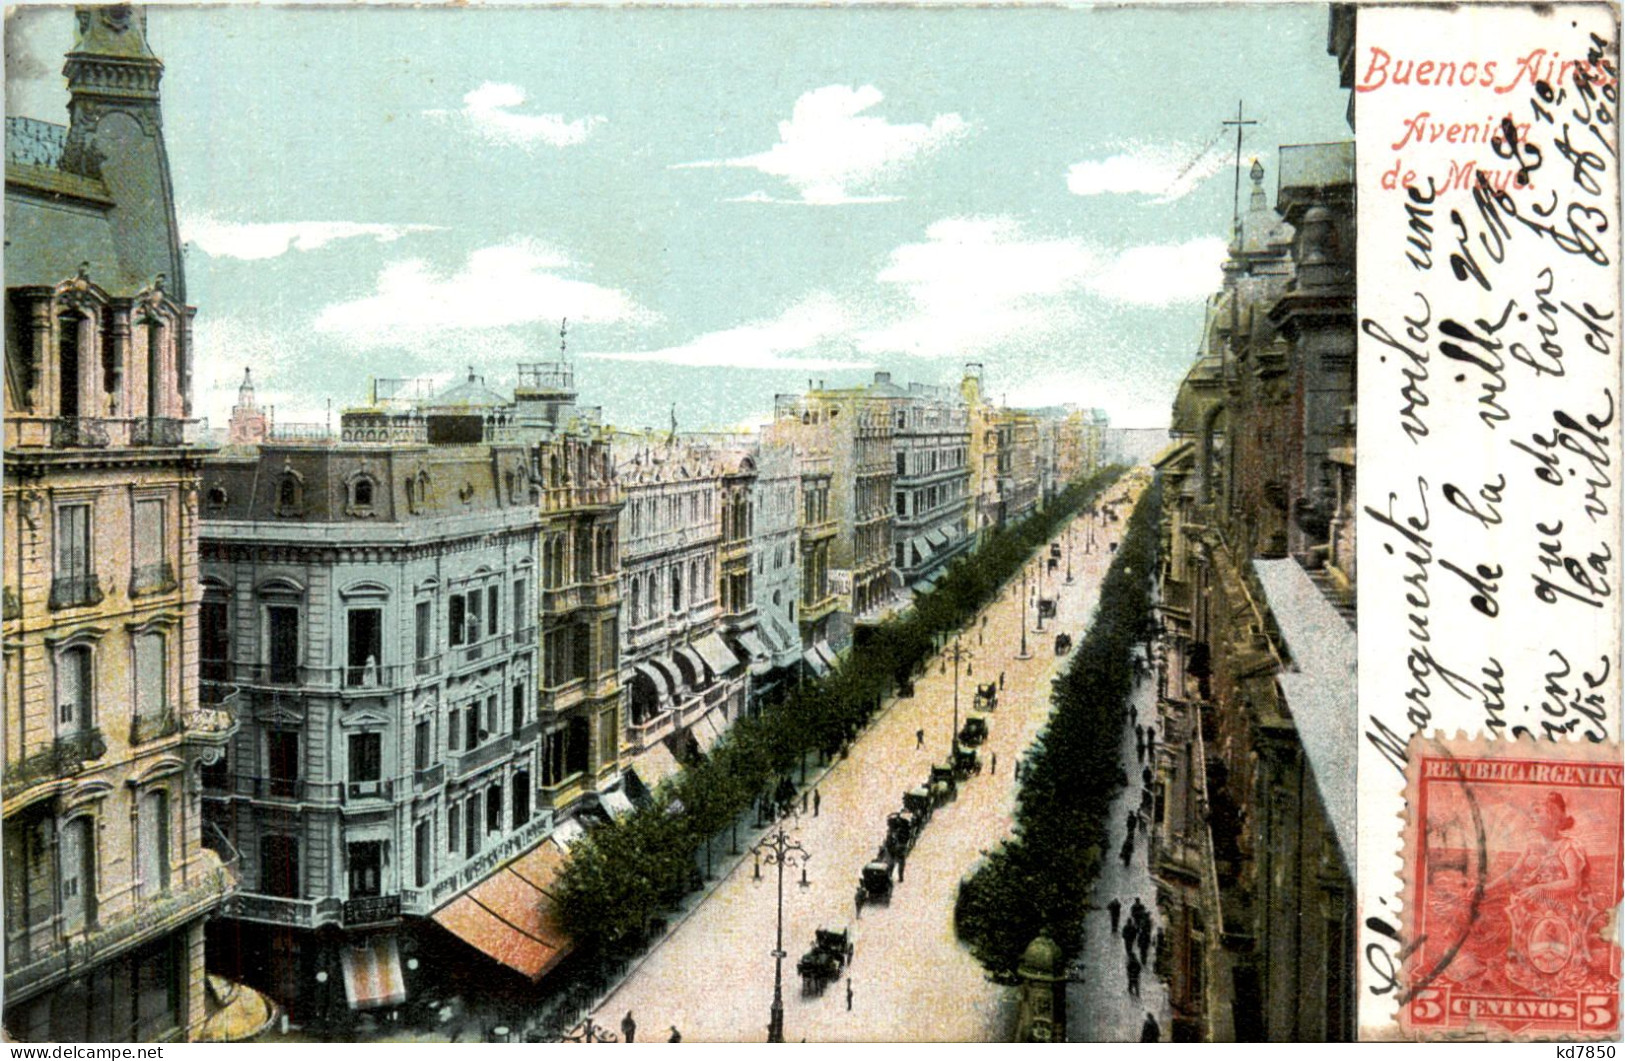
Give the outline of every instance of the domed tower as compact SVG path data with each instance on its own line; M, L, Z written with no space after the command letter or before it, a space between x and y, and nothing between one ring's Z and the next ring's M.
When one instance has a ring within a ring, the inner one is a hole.
M234 445L247 445L263 443L268 437L270 429L269 419L257 404L250 368L245 368L245 377L239 388L237 403L233 407L229 423L228 442Z

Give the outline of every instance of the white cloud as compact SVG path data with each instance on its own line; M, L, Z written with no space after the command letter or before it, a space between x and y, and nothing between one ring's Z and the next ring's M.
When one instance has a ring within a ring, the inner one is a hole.
M758 202L788 202L826 206L891 201L893 197L862 193L865 189L894 176L910 162L966 135L970 127L958 113L939 114L928 123L896 123L864 113L884 100L883 94L872 85L856 88L834 84L804 93L795 104L790 118L779 123L779 141L765 152L736 158L682 164L672 168L747 168L785 180L800 198L784 200L759 191L731 201Z
M1043 343L1080 324L1088 296L1118 304L1162 307L1201 301L1218 286L1224 241L1205 238L1178 244L1147 245L1114 252L1075 238L1031 238L1011 218L947 218L928 227L925 242L898 247L876 279L906 297L909 310L888 323L859 333L857 347L866 353L903 353L926 357L961 357Z
M435 271L422 259L410 259L387 266L380 274L373 294L325 307L315 320L315 331L340 335L361 347L395 344L417 346L427 337L473 333L493 334L496 330L568 318L585 323L607 323L647 318L626 293L562 275L573 263L560 252L536 243L523 242L474 250L460 270L450 274Z
M868 367L868 362L832 355L832 348L850 349L845 339L853 326L852 314L833 299L821 293L799 301L777 317L705 334L679 346L647 351L586 353L584 357L601 360L668 363L690 367L722 367L740 369L787 369L832 370Z
M379 243L393 242L411 233L443 230L442 226L419 224L385 224L336 221L281 222L261 223L223 221L205 214L184 216L182 220L182 239L211 257L247 260L260 260L278 257L292 250L315 251L341 240L361 238L370 238Z
M1150 196L1155 204L1171 203L1188 195L1209 178L1222 171L1230 160L1216 136L1199 150L1187 145L1134 145L1126 151L1103 159L1079 162L1069 168L1066 180L1069 191L1080 196L1111 194Z
M534 147L540 145L563 147L584 143L595 127L607 120L602 115L586 116L570 120L559 114L533 114L517 111L528 102L527 92L520 86L508 83L486 82L463 97L464 106L458 111L432 110L424 112L428 116L441 119L458 118L466 122L478 136L490 142L506 146Z

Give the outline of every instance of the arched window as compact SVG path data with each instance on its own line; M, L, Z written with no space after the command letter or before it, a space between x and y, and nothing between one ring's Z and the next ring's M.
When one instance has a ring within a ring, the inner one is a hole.
M371 479L364 477L357 480L354 485L353 496L353 502L358 507L372 507L374 499L374 487Z
M76 645L58 652L56 663L57 707L56 717L57 735L70 736L94 727L94 673L92 649L87 645Z
M630 589L631 593L630 604L630 612L634 621L641 619L642 615L640 607L641 590L640 579L634 578L631 583Z
M297 504L298 488L296 480L291 476L284 476L280 483L278 499L280 506L287 508L292 508Z
M671 609L674 613L682 611L682 569L680 563L671 569Z

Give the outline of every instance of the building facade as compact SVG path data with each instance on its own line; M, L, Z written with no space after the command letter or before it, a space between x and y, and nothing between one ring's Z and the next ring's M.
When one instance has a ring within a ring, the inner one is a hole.
M4 521L4 691L5 1030L16 1040L75 1042L195 1039L209 1013L204 976L204 925L235 887L235 866L203 843L198 768L218 756L236 724L228 705L201 706L197 699L199 612L197 562L199 453L189 444L191 321L158 103L163 66L148 44L143 10L112 7L79 9L74 47L67 55L68 126L8 117L6 145L6 303Z
M1210 301L1202 347L1174 403L1174 444L1160 459L1165 496L1160 590L1164 646L1154 863L1169 933L1161 959L1169 983L1176 1039L1309 1040L1350 1039L1354 1025L1354 776L1356 746L1352 465L1353 445L1354 257L1352 144L1282 146L1278 194L1271 210L1258 162L1251 167L1252 191L1224 268L1224 289Z
M753 449L756 473L753 485L754 532L752 545L756 567L754 587L757 613L755 632L742 634L734 645L751 659L751 693L754 704L781 695L785 684L794 679L805 650L798 628L802 570L801 557L802 475L793 444L771 440L763 435Z
M622 672L626 690L626 717L621 746L645 786L669 770L666 752L680 762L708 749L745 710L750 677L742 659L723 638L725 613L737 622L750 617L754 595L750 578L751 483L755 468L748 456L686 441L677 436L641 433L615 435L616 474L626 502L621 516L623 625ZM729 605L723 606L721 574L727 562Z
M911 383L906 396L893 402L895 474L894 484L894 564L907 585L917 590L930 588L952 559L968 550L973 543L970 484L970 432L968 411L952 391Z
M531 484L531 455L524 446L434 446L380 442L317 446L267 445L209 459L204 475L202 678L206 701L235 696L241 725L225 759L204 771L205 819L241 852L244 884L210 934L218 957L300 1015L348 1009L398 1004L404 997L400 951L414 949L413 927L489 874L494 864L545 837L554 819L549 793L563 778L588 772L590 743L582 725L546 726L539 705L538 571L541 563L539 489ZM379 980L403 988L378 993Z

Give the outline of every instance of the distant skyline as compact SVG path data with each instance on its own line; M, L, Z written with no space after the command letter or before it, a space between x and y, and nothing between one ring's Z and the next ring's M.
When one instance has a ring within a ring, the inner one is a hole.
M753 426L770 416L774 393L859 384L886 370L897 382L956 383L965 362L983 362L988 393L1018 406L1077 403L1107 409L1115 426L1165 426L1176 385L1193 358L1229 234L1235 140L1221 127L1241 99L1252 119L1241 161L1262 160L1273 197L1277 145L1349 138L1324 5L1184 8L370 8L150 7L149 42L166 64L162 107L196 321L195 413L223 427L246 365L281 421L313 420L365 399L369 376L434 376L448 384L471 367L499 391L511 388L515 362L556 358L564 316L581 399L618 427L664 426L675 401L681 428ZM12 9L6 23L7 114L66 122L62 56L73 40L70 8Z

